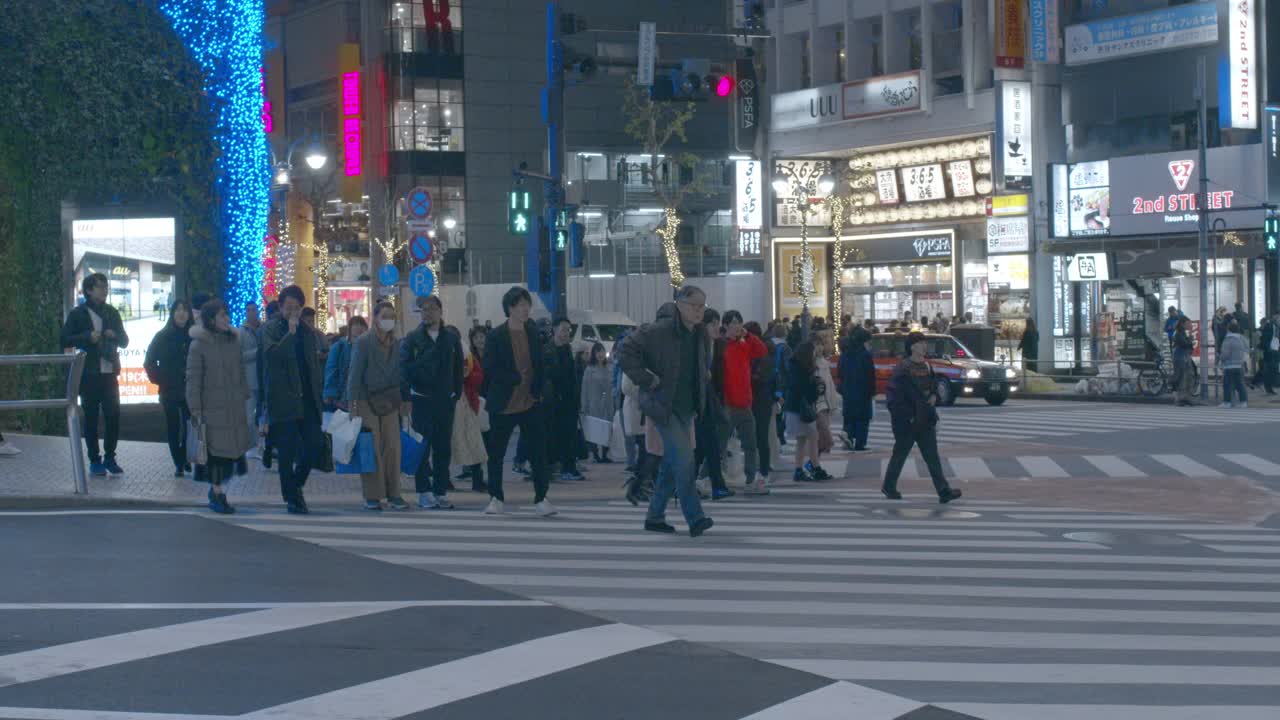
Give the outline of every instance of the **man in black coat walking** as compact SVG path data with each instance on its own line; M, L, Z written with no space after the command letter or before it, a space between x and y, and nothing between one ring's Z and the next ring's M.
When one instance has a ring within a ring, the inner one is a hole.
M418 305L422 314L422 323L405 337L399 346L402 372L402 399L412 402L412 425L428 445L415 474L415 490L419 495L419 507L426 509L450 509L455 506L447 499L452 433L456 403L462 392L463 378L463 355L459 337L444 325L442 303L437 295L419 298Z
M86 353L84 370L81 379L79 393L84 416L84 436L90 462L90 472L92 476L119 475L124 473L116 458L119 434L120 402L118 376L121 369L119 349L128 347L129 339L118 311L107 303L109 288L107 276L96 272L83 280L82 289L85 301L70 312L60 332L60 342L63 347L74 347ZM101 450L99 444L98 421L101 414L105 427L104 441Z

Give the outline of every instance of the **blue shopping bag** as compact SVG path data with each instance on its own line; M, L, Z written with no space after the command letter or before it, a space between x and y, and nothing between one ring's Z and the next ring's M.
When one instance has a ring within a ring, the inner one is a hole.
M374 450L373 435L371 431L363 431L358 434L357 440L352 452L350 464L335 463L335 474L350 474L371 473L376 471L376 459Z
M411 433L401 429L401 453L400 468L402 473L410 476L415 475L421 463L426 451L426 442L425 437L421 442L415 439Z

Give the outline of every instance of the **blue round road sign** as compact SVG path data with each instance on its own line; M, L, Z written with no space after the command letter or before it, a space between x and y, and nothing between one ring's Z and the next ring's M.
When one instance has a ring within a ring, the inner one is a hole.
M433 244L431 239L426 233L414 233L409 240L409 251L411 256L415 263L422 264L430 261L433 254Z
M409 278L409 287L416 297L425 297L431 295L434 289L435 282L435 278L433 273L427 265L419 265L411 271Z
M411 218L420 219L426 219L430 214L432 203L429 191L423 187L415 187L406 197L406 210Z
M380 283L384 286L393 286L398 283L400 276L398 269L393 264L386 264L379 270L378 277Z

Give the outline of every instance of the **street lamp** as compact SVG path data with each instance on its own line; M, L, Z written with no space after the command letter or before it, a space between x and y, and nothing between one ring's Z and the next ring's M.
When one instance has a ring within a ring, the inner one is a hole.
M445 229L452 230L457 226L457 220L452 211L446 211L442 217L442 223Z
M327 164L328 157L323 146L319 142L315 142L310 148L305 158L306 164L314 171L319 171Z
M836 181L829 169L824 167L820 175L816 172L804 173L805 166L780 165L772 176L771 185L778 196L791 202L801 221L800 297L802 302L801 323L803 336L807 338L810 320L809 301L815 271L808 241L808 221L813 201L821 199L833 191Z

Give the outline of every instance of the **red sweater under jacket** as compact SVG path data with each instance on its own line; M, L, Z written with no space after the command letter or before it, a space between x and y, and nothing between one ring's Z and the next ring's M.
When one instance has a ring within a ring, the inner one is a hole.
M748 333L743 339L726 343L724 350L724 364L723 389L725 406L742 409L750 409L753 403L751 373L751 361L764 357L768 354L768 350L761 340Z

